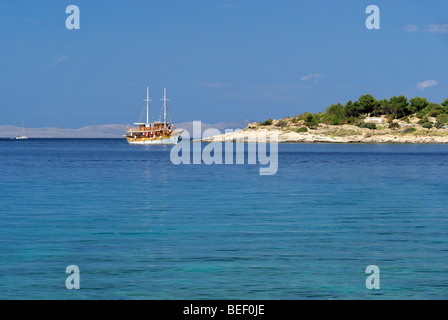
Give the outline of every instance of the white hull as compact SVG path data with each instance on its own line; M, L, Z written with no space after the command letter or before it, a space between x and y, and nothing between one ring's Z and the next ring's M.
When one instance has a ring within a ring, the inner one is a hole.
M158 139L150 140L152 139L134 140L128 140L128 143L132 145L175 145L178 143L179 135L175 135L168 138L162 139Z

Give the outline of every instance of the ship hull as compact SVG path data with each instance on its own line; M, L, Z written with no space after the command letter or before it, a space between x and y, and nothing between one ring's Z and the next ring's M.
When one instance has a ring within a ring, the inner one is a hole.
M131 137L127 137L127 140L128 144L135 145L175 145L177 144L179 139L179 135L172 135L172 136L164 138L155 139L145 138L140 138L134 139Z

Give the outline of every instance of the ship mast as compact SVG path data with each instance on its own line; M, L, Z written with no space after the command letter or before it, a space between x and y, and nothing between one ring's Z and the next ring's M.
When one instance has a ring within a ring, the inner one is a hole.
M167 101L168 101L170 100L166 98L166 88L164 88L164 98L160 100L164 101L164 127L166 127L166 117L167 105Z
M146 127L149 127L149 102L153 101L149 99L149 87L146 87L146 99L143 99L143 101L146 101Z
M24 121L22 121L24 132L25 130L25 136L28 137L28 133L26 128L24 124Z
M142 101L148 102L147 103L147 112L146 127L150 126L149 125L149 105L150 101L153 101L149 99L149 86L147 86L147 98Z

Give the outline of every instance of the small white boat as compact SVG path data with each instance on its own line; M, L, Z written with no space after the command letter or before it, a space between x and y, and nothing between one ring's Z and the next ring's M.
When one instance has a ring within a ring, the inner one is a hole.
M14 138L10 138L12 139L15 140L24 140L28 139L28 136L18 136Z
M10 139L14 140L25 140L29 139L27 131L23 123L23 128L25 135L20 135Z

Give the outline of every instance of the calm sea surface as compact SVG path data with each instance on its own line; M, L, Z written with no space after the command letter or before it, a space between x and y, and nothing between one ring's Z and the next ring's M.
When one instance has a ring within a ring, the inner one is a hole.
M169 158L170 147L157 146L151 147L128 146L124 140L41 140L20 141L0 140L0 299L353 299L448 299L448 145L362 145L292 144L279 146L279 170L275 176L259 176L259 165L173 165ZM81 270L81 290L67 290L65 267L76 264ZM366 268L369 264L380 267L381 290L366 290Z

